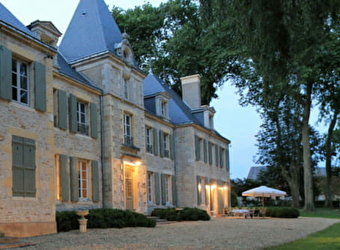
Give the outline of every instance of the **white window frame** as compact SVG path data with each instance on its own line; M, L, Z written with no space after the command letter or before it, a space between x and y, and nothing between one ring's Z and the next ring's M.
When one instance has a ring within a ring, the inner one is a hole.
M89 127L87 124L88 116L87 118L88 107L87 103L83 102L84 101L77 100L77 131L82 134L88 135L89 133Z
M149 153L153 153L153 137L152 128L150 127L146 127L146 151Z
M12 90L12 100L25 105L29 105L30 95L30 82L29 73L30 67L29 69L29 64L20 60L13 58L12 59L12 84L11 82ZM22 66L24 66L25 71L24 72L20 71ZM26 98L26 101L22 100L22 98L25 94ZM24 86L23 80L26 80L26 86ZM13 93L16 93L16 96L13 95ZM16 86L13 84L15 82Z
M132 123L132 115L128 114L124 114L124 143L128 145L133 145L133 140Z
M172 189L171 185L172 185L171 177L172 179L171 175L165 175L165 184L164 182L165 188L165 200L167 205L170 205L172 202Z
M147 180L148 184L147 188L148 194L147 192L148 202L150 204L154 204L155 202L155 176L154 172L147 171Z
M169 145L170 145L169 139L170 141L169 134L165 133L163 133L163 143L164 157L166 158L170 158L170 149Z
M79 160L78 163L78 173L79 193L79 201L88 201L90 196L90 181L89 176L90 172L89 161L85 160ZM85 176L83 175L84 173L85 175ZM83 194L87 193L86 194L86 195Z

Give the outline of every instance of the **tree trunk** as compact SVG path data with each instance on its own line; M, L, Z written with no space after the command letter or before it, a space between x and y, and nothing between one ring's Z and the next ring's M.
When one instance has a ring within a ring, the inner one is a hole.
M339 110L335 108L332 119L329 125L325 148L326 154L326 180L325 201L325 207L332 208L332 197L333 195L331 185L332 187L332 155L333 151L332 146L333 132L337 121Z
M312 211L315 209L314 204L313 180L312 177L311 158L310 145L310 137L309 122L311 106L311 98L313 83L307 81L306 88L306 94L305 98L306 98L303 109L302 132L303 157L304 179L304 190L305 200L304 211Z

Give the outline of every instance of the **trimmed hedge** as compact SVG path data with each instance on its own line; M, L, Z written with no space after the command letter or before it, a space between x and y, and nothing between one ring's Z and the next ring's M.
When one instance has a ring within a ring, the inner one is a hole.
M298 209L289 207L268 207L266 210L266 216L270 217L285 218L298 218L300 214Z
M177 210L174 208L155 208L150 215L158 217L162 219L166 219L169 221L196 221L201 220L205 221L210 220L210 217L205 210L203 210L196 208L191 208L185 207L187 208L183 208L183 210Z
M89 215L85 217L88 219L87 228L112 228L135 227L155 227L157 222L153 219L148 218L144 215L139 213L117 209L110 209L102 208L100 209L95 209L89 210ZM58 232L74 230L79 229L79 224L78 220L80 217L76 215L76 211L61 211L56 213L57 229Z

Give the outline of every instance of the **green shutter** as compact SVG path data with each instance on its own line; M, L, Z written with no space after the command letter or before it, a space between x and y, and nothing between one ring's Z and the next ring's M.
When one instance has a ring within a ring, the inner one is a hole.
M207 163L207 142L204 138L203 143L203 150L204 150L203 154L204 158L204 162Z
M224 148L220 147L219 155L220 159L220 168L223 168L224 163L223 165L223 159L225 155L223 153L223 149Z
M217 145L215 145L215 165L218 166L219 166L219 146Z
M70 93L69 102L69 128L71 132L77 132L77 100L75 96L71 94Z
M25 165L24 172L24 184L25 196L28 197L35 197L36 195L36 169L35 154L36 150L35 145L35 141L33 140L24 138L24 167Z
M45 65L42 64L38 62L34 62L34 66L35 74L34 72L35 92L35 108L38 110L42 111L46 111L46 104L47 100L46 95L46 72Z
M78 168L77 164L78 160L76 157L70 157L70 175L71 197L71 201L75 202L79 201L79 179Z
M61 200L64 202L66 202L70 200L70 173L68 161L68 156L64 155L60 155L59 157L60 175L60 182L61 196Z
M91 137L96 138L98 137L97 114L97 105L94 103L90 103L90 115Z
M161 174L161 193L162 205L166 205L166 188L165 184L166 184L165 180L166 176L165 174Z
M195 153L197 162L199 159L200 161L200 153L199 140L198 136L195 135Z
M157 157L158 153L158 132L156 128L153 128L153 145L154 155L156 155Z
M176 178L174 174L171 179L172 179L172 204L176 206L177 206L177 193Z
M163 157L164 157L164 133L161 129L159 132L159 144L160 148L159 146L160 152L160 156Z
M229 155L229 145L227 145L226 150L226 161L225 165L228 172L230 167L230 163L229 160L230 162Z
M11 95L12 91L11 92L12 84L12 68L11 70L12 64L12 52L8 49L5 47L0 45L0 98L7 100L11 100L12 99Z
M174 157L174 152L175 154L174 149L175 149L174 144L174 137L171 133L169 136L170 150L170 159L172 159L173 161Z
M211 166L213 159L212 161L213 156L212 153L213 155L212 148L212 143L210 142L208 142L208 153L209 163Z
M201 177L200 176L196 176L196 180L197 194L197 205L200 205L202 203L201 194L202 191L199 189L199 185L200 185L202 189Z
M66 92L61 90L58 90L58 127L63 130L66 130L67 128L67 101Z
M23 155L24 149L23 138L15 136L12 136L12 182L13 180L12 188L13 196L24 196L24 181L23 183L24 175Z
M156 205L160 205L160 176L159 176L160 174L159 173L155 173L155 191Z
M99 174L98 161L92 161L92 201L95 202L99 202Z

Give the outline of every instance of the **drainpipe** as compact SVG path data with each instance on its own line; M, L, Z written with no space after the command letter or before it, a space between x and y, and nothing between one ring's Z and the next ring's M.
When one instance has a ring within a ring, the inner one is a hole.
M101 116L100 123L100 129L101 147L101 163L102 181L102 207L104 208L105 203L104 200L104 181L104 159L105 151L104 153L105 148L104 137L104 115L103 98L103 94L99 96L100 102L100 118Z
M175 135L176 133L176 127L174 127L173 130L173 144L174 153L173 151L174 168L175 184L174 191L175 189L176 202L175 206L178 207L178 190L177 173L178 172L177 169L178 166L177 161L176 144L176 140L177 136Z

